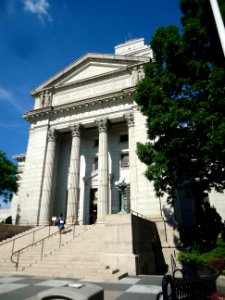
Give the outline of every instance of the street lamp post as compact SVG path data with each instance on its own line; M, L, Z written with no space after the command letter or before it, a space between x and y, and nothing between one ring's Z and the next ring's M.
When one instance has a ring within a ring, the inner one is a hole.
M218 33L220 40L224 55L225 57L225 30L224 26L223 21L220 10L217 0L210 0L210 2L211 6L215 21Z
M125 208L125 196L124 198L125 191L128 187L129 185L130 184L126 182L124 178L120 179L119 181L115 182L115 186L121 193L121 208L119 213L117 214L126 214L127 212Z

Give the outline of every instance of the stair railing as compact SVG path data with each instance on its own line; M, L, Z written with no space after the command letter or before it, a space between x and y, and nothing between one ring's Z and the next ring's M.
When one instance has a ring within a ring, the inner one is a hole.
M49 227L49 235L50 233L50 228L51 228L50 224L43 226L32 231L33 232L28 232L24 234L14 238L12 238L8 241L3 241L5 242L0 243L0 248L3 245L10 243L12 243L11 254L13 254L15 247L16 241L18 241L18 239L23 238L25 236L31 235L32 237L32 244L35 243L35 234L39 231L45 229L47 227Z
M59 250L61 247L61 239L62 233L61 231L57 231L53 233L51 235L49 231L49 235L44 238L43 238L24 247L14 252L12 252L11 258L11 262L15 264L16 270L17 271L19 267L19 263L21 252L28 249L29 248L31 248L39 243L41 243L40 259L42 260L43 259L44 249L44 245L46 240L55 235L59 235ZM73 234L72 232L73 241L75 238L75 226L84 221L82 220L74 222L74 223L67 226L66 229L67 230L71 228L72 228ZM17 257L15 262L14 258L15 255ZM89 219L94 216L92 215L90 215L89 218ZM86 227L85 230L86 232Z
M130 210L130 211L132 214L137 216L138 217L139 217L143 219L150 220L149 218L148 218L144 215L137 212L133 210Z

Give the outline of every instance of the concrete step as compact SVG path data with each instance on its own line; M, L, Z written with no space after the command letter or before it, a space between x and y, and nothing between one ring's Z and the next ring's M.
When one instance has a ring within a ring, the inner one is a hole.
M52 277L75 278L98 278L119 279L119 277L124 277L127 273L107 267L100 262L104 251L104 225L100 225L96 225L82 226L81 225L75 226L75 235L71 229L66 227L65 232L61 236L57 234L52 236L44 241L43 257L41 261L42 243L38 243L22 251L20 255L19 266L17 274L24 274L39 276L43 276L44 275ZM15 266L10 261L11 252L7 255L7 250L0 247L0 256L4 262L2 266L5 273L15 272ZM46 227L41 234L35 236L36 239L39 235L41 237L46 229ZM16 245L23 245L20 247L25 247L22 242ZM59 248L59 242L61 238L61 248ZM1 257L1 250L4 255L4 257ZM58 228L53 229L58 233ZM16 261L16 256L14 256L14 260Z
M42 264L36 263L38 264L32 264L32 270L37 270L45 272L51 272L51 270L54 270L54 272L61 272L65 273L70 272L79 272L79 273L83 272L88 273L93 272L95 273L99 271L99 270L102 271L104 270L104 266L100 265L92 265L88 264L84 265L62 264L54 265L54 266L46 264ZM21 266L21 268L28 268L31 266L27 265L25 266Z
M43 276L50 277L74 278L94 278L115 279L117 280L122 278L128 276L128 272L120 272L122 271L112 269L112 270L106 268L102 266L98 268L90 268L86 269L82 268L83 269L75 268L66 268L64 269L60 267L58 268L38 268L38 266L35 268L29 268L29 267L18 271L18 274L27 275Z
M23 270L25 271L20 271L15 274L19 275L38 276L44 276L52 278L63 278L90 279L100 279L104 278L106 280L119 280L129 275L128 274L127 272L119 272L115 274L113 274L107 273L109 274L103 273L88 273L90 274L84 273L80 273L68 272L64 273L60 272L58 273L53 271L52 273L45 273L36 271L31 271L27 272L27 270Z
M65 262L71 262L69 261L76 262L84 262L88 261L90 263L99 262L101 260L102 254L93 252L91 253L89 253L89 255L84 253L79 255L75 254L75 256L69 256L63 255L60 259L64 261ZM53 255L49 255L47 259L49 263L54 263L59 260Z

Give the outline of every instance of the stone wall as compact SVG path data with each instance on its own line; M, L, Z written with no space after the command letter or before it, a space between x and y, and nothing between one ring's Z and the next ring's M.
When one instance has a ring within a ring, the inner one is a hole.
M105 224L105 254L103 258L104 263L115 268L119 268L121 271L128 270L129 275L146 274L156 274L165 270L166 264L162 250L159 246L160 242L156 224L150 221L131 214L117 215L107 216Z
M7 224L0 224L0 241L4 240L5 239L13 237L15 235L30 229L31 228L33 227L29 226L23 226Z

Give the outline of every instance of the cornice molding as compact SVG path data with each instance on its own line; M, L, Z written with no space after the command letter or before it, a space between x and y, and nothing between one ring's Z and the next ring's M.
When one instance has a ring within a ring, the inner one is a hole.
M86 78L73 82L67 83L69 84L60 85L59 80L62 80L66 78L66 76L70 75L75 68L79 65L82 65L90 61L96 57L92 55L88 56L88 55L82 59L78 60L78 62L76 65L76 62L55 75L38 87L31 92L31 95L34 96L38 95L41 92L49 89L53 89L55 90L60 88L73 86L80 85L85 85L93 81L98 81L105 77L107 78L109 77L118 76L124 73L129 72L134 68L140 66L149 62L150 58L145 57L127 56L106 55L102 55L102 57L96 56L98 59L94 61L113 63L117 62L122 62L128 66L123 66L118 70L116 70L105 73L88 78Z
M23 117L26 120L32 123L34 121L40 118L44 118L49 117L53 115L55 115L77 110L80 109L87 108L91 106L92 108L96 105L103 104L110 102L122 101L120 100L124 99L128 100L132 102L134 101L132 99L128 99L128 97L132 97L136 89L136 85L132 87L128 88L117 92L106 94L84 100L76 101L71 103L63 104L65 105L51 106L42 108L30 111L24 114Z
M24 153L20 154L16 154L13 156L13 160L14 159L19 162L25 162L26 156L26 154Z

